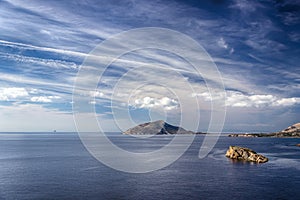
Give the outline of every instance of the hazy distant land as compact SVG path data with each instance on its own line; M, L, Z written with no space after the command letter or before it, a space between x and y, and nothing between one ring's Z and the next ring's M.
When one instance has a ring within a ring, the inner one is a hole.
M144 123L136 126L127 130L127 131L123 132L123 134L130 135L164 135L183 134L206 134L208 133L200 132L196 132L185 130L184 128L176 126L169 124L162 120L157 121ZM268 133L242 133L230 134L227 136L232 137L300 137L300 123L297 123L283 130L278 132Z
M232 137L293 137L297 138L300 137L300 123L297 123L283 130L278 132L268 133L246 133L234 134L230 134L227 136Z

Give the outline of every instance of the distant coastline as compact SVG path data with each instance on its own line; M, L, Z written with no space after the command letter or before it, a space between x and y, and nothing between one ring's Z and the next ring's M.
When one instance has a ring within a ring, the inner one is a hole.
M297 134L293 134L278 132L274 132L276 133L240 133L232 134L228 134L229 137L273 137L280 138L285 137L296 138L300 138L300 134L299 133Z
M227 136L232 137L272 137L281 138L285 137L294 138L300 138L300 123L297 123L283 130L278 132L268 133L246 133L230 134Z
M136 126L127 130L128 131L122 132L122 133L126 135L167 135L182 134L186 135L191 134L211 135L211 133L199 132L188 131L181 127L176 126L169 124L162 120L158 120L158 121L143 123ZM297 123L283 130L278 132L268 133L222 133L222 135L226 135L230 137L275 137L279 138L285 137L300 138L300 123Z

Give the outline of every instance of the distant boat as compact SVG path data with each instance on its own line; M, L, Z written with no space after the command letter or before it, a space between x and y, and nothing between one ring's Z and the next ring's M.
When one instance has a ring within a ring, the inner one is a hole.
M52 131L55 133L58 131L54 130Z

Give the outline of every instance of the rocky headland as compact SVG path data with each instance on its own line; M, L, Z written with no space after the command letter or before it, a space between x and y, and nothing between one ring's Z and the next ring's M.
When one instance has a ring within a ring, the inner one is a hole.
M262 155L258 154L254 151L248 148L241 147L237 146L230 146L226 153L226 157L237 160L251 162L259 163L263 163L268 162L268 158Z
M300 137L300 123L297 123L281 131L272 133L248 133L232 134L227 135L230 137L293 137L297 138Z
M123 132L123 134L132 135L164 135L183 134L204 134L206 133L199 132L195 132L186 130L183 128L169 124L165 122L162 120L157 120L159 121L150 122L138 125L134 127L127 130L128 131Z

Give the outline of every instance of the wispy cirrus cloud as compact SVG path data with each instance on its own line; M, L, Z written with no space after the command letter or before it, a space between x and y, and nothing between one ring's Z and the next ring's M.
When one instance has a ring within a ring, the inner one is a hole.
M229 50L229 51L231 55L234 51L234 48L230 47L228 43L225 41L223 37L222 37L217 41L219 42L217 42L219 46L227 50Z
M299 60L297 18L297 9L299 4L295 1L285 1L273 3L266 1L223 1L218 4L214 4L209 1L192 3L183 1L123 1L118 3L107 1L39 1L6 0L0 2L0 68L1 98L3 102L16 100L25 104L30 102L30 106L37 104L44 106L54 105L46 111L58 112L54 104L58 102L69 104L72 100L73 85L80 65L89 52L98 44L107 38L122 31L140 27L155 26L173 29L191 36L205 48L217 65L222 76L227 92L227 101L229 109L255 109L257 113L266 108L277 110L283 108L298 109L299 85L298 67ZM101 107L96 111L103 117L107 112L111 116L111 101L116 108L132 105L136 102L136 107L147 110L162 107L165 102L165 109L174 104L177 98L172 91L186 97L191 97L191 92L186 89L190 86L198 95L207 92L203 78L185 61L173 55L159 51L140 50L121 57L108 68L98 84L98 88L90 88L84 92L91 98L90 103L94 103L95 107ZM205 96L199 97L201 105L206 108L209 102L205 100ZM86 77L86 81L99 78L96 73L90 77ZM206 78L210 81L216 80L214 76L207 74ZM179 107L183 103L192 104L193 99L186 102L177 102ZM10 88L20 88L13 92L9 92ZM125 40L118 45L128 45ZM143 47L143 39L138 44ZM150 82L139 88L136 86ZM107 59L99 56L98 60ZM194 51L187 49L191 55ZM43 113L43 109L36 109ZM208 61L203 60L203 65ZM91 89L97 89L91 93ZM8 92L4 93L5 87Z
M77 56L82 57L86 57L88 54L80 52L68 50L56 48L46 47L31 45L23 43L12 42L3 40L0 40L0 45L13 48L24 50L35 50L49 52L57 53L65 55Z
M24 64L24 63L29 64L35 64L59 69L59 68L72 69L78 69L78 65L76 63L72 62L65 61L61 60L51 59L46 59L28 56L19 55L13 54L7 54L9 53L4 54L0 52L0 57L3 57L1 58L11 60L13 61Z

